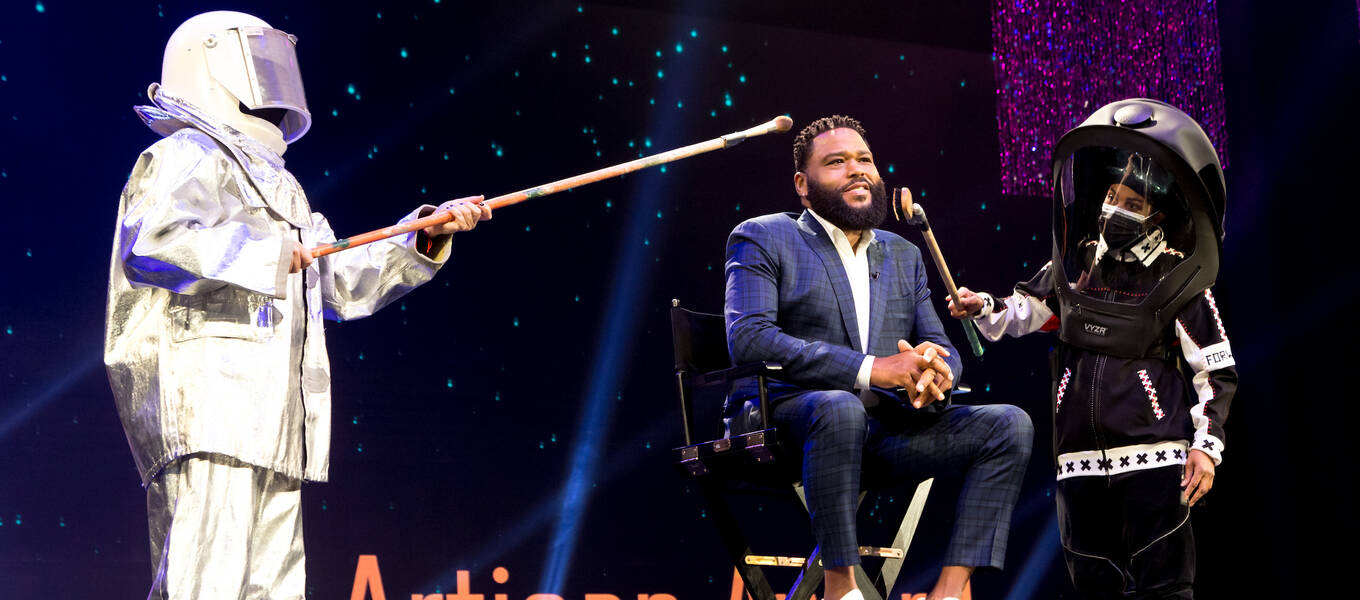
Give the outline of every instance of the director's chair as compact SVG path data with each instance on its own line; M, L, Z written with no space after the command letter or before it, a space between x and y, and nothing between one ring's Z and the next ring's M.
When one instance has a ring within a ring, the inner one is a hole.
M821 584L824 572L815 547L807 556L755 554L727 498L738 492L774 493L787 496L789 490L795 493L806 516L806 501L801 487L799 461L784 458L790 453L780 447L777 429L764 421L768 412L767 381L783 373L780 365L767 362L733 365L728 352L725 323L722 315L691 311L680 306L679 300L672 300L671 318L677 393L680 401L685 445L674 450L678 469L695 479L708 513L712 516L729 558L753 600L776 600L763 567L793 567L801 570L786 600L808 600ZM761 426L748 433L720 437L719 423L710 423L713 436L698 436L705 441L695 441L695 399L706 395L712 400L714 390L724 397L735 381L749 377L758 378ZM857 582L867 600L883 600L891 591L925 505L933 479L919 482L889 547L860 546L860 556L883 558L883 565L872 579L861 566L854 567Z

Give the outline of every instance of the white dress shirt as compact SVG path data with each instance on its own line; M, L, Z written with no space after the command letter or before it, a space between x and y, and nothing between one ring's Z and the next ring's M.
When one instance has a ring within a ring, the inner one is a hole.
M870 276L867 249L876 237L872 229L865 230L861 236L858 245L852 248L847 235L839 228L827 221L810 208L808 211L822 226L827 232L841 260L850 283L854 304L855 317L861 345L860 351L867 354L868 350L870 303ZM870 390L870 378L874 356L868 354L862 363L857 375L855 386L857 390Z

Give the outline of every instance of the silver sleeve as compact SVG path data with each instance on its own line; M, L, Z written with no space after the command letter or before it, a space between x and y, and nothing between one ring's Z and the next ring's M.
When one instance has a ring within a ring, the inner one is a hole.
M417 231L404 234L362 246L330 254L320 258L320 278L326 318L334 320L351 320L368 316L419 286L431 280L450 255L450 244L436 238L434 258L423 255L416 249ZM313 213L313 233L318 236L316 244L335 242L336 237L327 220L319 213ZM420 217L429 207L422 207L410 213L399 222L404 223Z
M133 169L125 200L127 209L120 223L121 255L126 276L131 283L165 288L180 294L197 294L232 285L272 297L284 298L293 242L264 209L249 207L240 196L239 186L246 182L234 182L228 156L202 146L208 140L174 136L146 151Z

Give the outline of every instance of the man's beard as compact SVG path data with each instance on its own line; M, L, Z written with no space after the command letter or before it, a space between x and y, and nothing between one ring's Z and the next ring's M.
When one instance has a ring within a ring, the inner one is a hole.
M809 179L807 199L813 211L827 221L844 231L861 231L875 228L883 222L887 215L888 205L885 187L881 179L872 182L865 178L860 180L853 181L838 189L824 187ZM843 192L849 187L862 181L869 184L871 195L871 204L864 208L856 208L847 204L843 198Z

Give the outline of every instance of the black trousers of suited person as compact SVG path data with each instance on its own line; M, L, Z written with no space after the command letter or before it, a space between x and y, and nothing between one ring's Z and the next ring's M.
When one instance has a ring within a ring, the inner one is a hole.
M1081 598L1191 599L1195 569L1195 550L1189 508L1180 502L1183 466L1176 465L1109 476L1071 477L1058 482L1058 516L1065 558L1073 583Z

